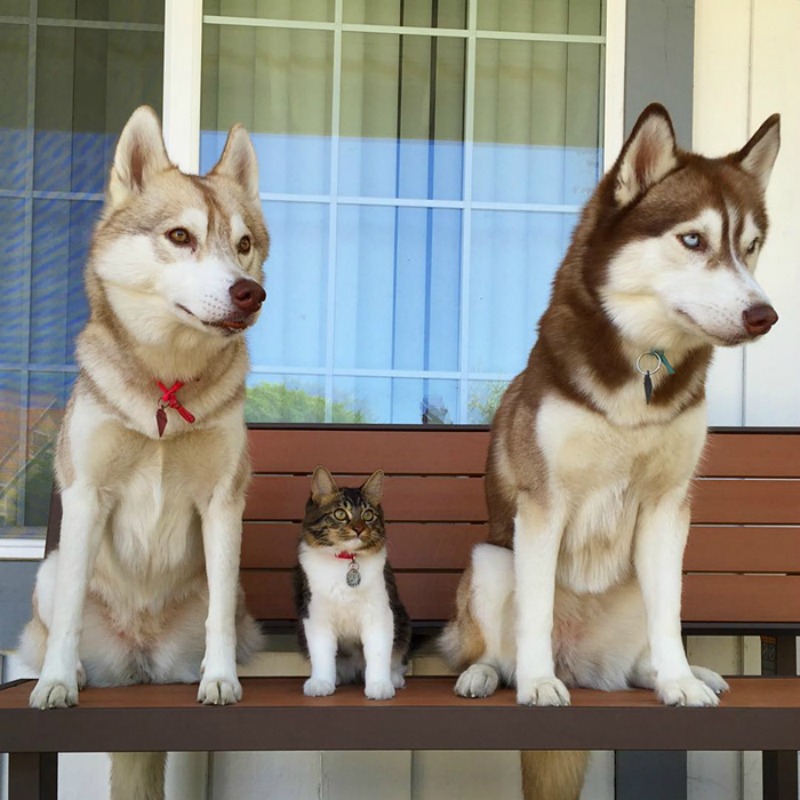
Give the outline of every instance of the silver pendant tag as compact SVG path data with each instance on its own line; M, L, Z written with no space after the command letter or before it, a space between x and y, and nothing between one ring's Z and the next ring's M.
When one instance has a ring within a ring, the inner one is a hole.
M360 585L361 581L361 577L357 561L354 558L350 563L350 565L346 574L346 579L347 585L354 588Z

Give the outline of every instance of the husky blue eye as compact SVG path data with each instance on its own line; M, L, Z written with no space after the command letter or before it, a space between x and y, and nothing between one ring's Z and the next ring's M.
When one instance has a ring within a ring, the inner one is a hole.
M684 234L678 237L685 247L692 250L698 250L702 248L703 244L703 238L699 233L693 232L692 233Z

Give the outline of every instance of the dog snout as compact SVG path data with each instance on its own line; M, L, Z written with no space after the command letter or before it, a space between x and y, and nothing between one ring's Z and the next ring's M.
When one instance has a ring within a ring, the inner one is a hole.
M235 306L246 314L253 314L259 310L266 297L266 293L262 286L255 281L243 278L237 281L230 287L229 292Z
M748 334L754 337L766 334L778 320L778 315L772 306L767 304L759 304L750 307L744 310L742 315L745 328Z

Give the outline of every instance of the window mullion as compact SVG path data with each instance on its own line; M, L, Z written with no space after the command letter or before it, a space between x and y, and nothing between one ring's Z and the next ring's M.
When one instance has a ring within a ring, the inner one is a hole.
M163 101L162 118L164 137L170 157L184 171L194 173L199 171L199 149L202 54L202 4L193 0L165 0Z

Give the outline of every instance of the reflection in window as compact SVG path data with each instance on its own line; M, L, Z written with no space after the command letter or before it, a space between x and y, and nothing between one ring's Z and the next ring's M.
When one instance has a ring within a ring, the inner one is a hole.
M250 384L274 395L283 387L310 421L358 420L379 423L467 423L488 421L505 383L524 365L554 272L565 249L579 209L599 177L601 161L605 5L601 0L426 0L410 3L399 0L207 0L205 4L200 157L204 169L216 162L229 126L243 120L253 134L260 164L262 197L275 248L267 267L268 302L265 315L251 338L253 369ZM253 420L297 419L298 411L276 401L249 408Z
M6 91L0 109L0 219L6 246L0 254L0 292L4 322L0 333L0 536L41 536L48 509L54 440L75 375L74 342L87 317L82 278L92 228L97 217L116 139L129 114L142 102L161 107L163 60L163 3L159 0L130 3L120 0L37 0L5 0L4 7L12 16L0 23L0 66Z

